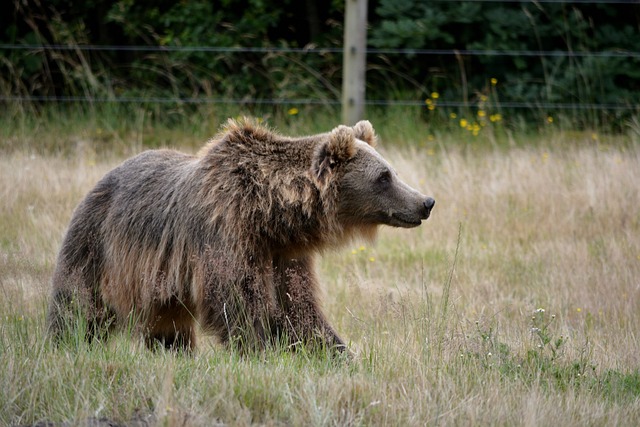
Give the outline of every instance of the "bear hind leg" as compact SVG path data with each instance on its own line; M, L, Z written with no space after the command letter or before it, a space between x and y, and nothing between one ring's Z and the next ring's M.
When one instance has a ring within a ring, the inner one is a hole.
M59 290L55 290L50 301L47 316L47 329L49 334L56 343L60 342L65 336L69 334L71 327L74 322L74 317L73 298L73 293L71 292Z
M53 293L49 306L47 316L47 324L48 332L56 344L62 341L76 341L79 337L90 344L95 340L106 340L115 320L114 314L102 307L95 296L90 296L78 290L56 289Z

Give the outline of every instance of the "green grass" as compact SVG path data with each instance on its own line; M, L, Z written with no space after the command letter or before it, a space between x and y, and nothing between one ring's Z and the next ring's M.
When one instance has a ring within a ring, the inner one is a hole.
M257 354L241 355L204 336L194 356L148 351L136 336L124 330L105 343L87 345L78 335L57 349L45 339L44 320L48 286L60 242L74 206L104 173L128 156L148 146L170 145L192 152L217 129L223 118L198 116L186 124L117 124L118 114L38 121L31 118L2 131L0 166L0 380L0 425L28 425L43 421L78 424L105 419L115 422L206 426L218 423L236 425L636 425L640 423L640 344L636 336L640 323L640 191L640 145L633 133L614 136L556 130L536 135L471 136L456 130L432 132L428 124L393 112L370 117L381 136L380 148L405 180L438 200L433 215L421 228L410 230L382 229L376 243L355 242L322 257L319 267L327 316L357 355L350 361L276 347ZM302 114L292 118L284 112L270 119L284 133L309 133L328 130L337 123L326 112L309 121ZM102 140L97 129L111 136Z
M143 149L173 146L195 150L206 140L215 134L227 118L248 115L260 118L266 123L285 133L297 135L325 132L338 124L340 109L334 106L288 106L184 105L123 104L103 103L94 105L53 104L36 108L26 105L7 105L4 114L0 114L0 153L17 152L57 153L67 156L76 156L80 150L92 155L116 154L130 155ZM634 118L619 125L621 132L609 133L593 129L574 130L570 122L558 118L550 124L545 116L536 121L524 122L517 116L502 116L499 122L490 121L490 110L479 118L477 109L457 112L438 107L433 112L421 107L390 106L384 107L369 106L367 110L367 118L374 123L382 141L392 141L394 146L422 150L437 161L441 157L434 155L457 147L472 153L483 152L489 149L507 149L552 143L563 145L590 145L625 147L640 142L640 121Z

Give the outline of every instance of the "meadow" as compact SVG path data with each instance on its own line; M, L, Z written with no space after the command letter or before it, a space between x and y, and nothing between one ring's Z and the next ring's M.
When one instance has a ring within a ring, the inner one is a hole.
M556 131L518 136L510 134L500 142L489 136L480 142L465 134L396 129L392 120L371 121L381 134L380 149L407 182L437 200L431 219L415 230L381 229L376 242L356 242L321 257L319 264L326 313L356 355L350 360L276 347L253 355L241 355L204 336L194 356L147 350L137 337L124 330L105 343L88 345L79 338L58 349L46 340L44 320L50 278L61 240L74 207L101 176L125 158L143 149L141 133L127 132L114 137L111 129L42 128L31 132L3 133L0 179L0 425L31 425L48 422L58 425L152 425L175 426L246 425L476 425L533 426L640 425L640 142L637 135L610 137L592 132ZM200 135L177 132L159 139L159 143L195 153ZM303 129L289 122L278 125L283 133L300 133Z

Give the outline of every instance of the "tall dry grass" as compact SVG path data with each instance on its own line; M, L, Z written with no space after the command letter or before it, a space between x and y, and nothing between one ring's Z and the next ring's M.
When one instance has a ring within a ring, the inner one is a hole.
M593 355L599 367L639 366L638 331L640 315L640 152L635 148L618 150L603 146L558 147L552 141L542 147L492 151L473 155L463 155L455 149L451 152L443 150L431 158L423 159L418 152L395 156L395 164L408 181L437 198L437 209L425 226L414 232L386 230L374 252L380 256L380 270L371 275L382 279L373 285L384 289L392 279L396 259L412 253L423 253L422 260L402 271L408 274L405 286L417 293L423 293L423 268L427 273L427 288L437 292L444 282L450 263L429 262L430 257L438 262L444 250L446 260L454 253L459 223L463 227L459 262L452 286L453 307L465 321L500 321L503 333L518 342L523 341L521 325L513 322L520 319L526 323L533 310L542 307L555 313L560 330L592 341Z
M636 425L640 418L640 146L617 148L594 144L563 144L553 140L526 148L471 150L444 142L434 151L382 149L406 181L437 199L433 215L421 228L410 230L382 229L376 245L355 243L321 260L327 314L358 355L348 364L309 355L276 351L245 358L207 341L193 358L150 352L129 336L116 336L108 345L53 349L43 339L43 319L48 283L60 241L73 209L86 191L121 158L98 158L88 150L68 158L14 153L0 158L0 355L0 424L32 424L42 420L83 422L100 419L168 425L253 424L338 425Z

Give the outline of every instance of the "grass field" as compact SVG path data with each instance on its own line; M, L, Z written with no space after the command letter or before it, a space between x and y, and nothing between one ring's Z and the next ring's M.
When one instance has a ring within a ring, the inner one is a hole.
M421 228L410 230L382 229L375 244L357 242L323 257L319 265L328 316L356 354L352 362L276 349L244 357L205 338L194 357L150 351L124 331L103 345L89 346L80 341L56 350L44 338L44 318L48 285L61 239L75 205L103 174L139 148L135 140L121 142L135 147L128 150L95 149L101 140L93 133L62 153L12 148L0 156L0 425L31 425L40 422L107 425L107 420L128 425L416 425L520 425L531 426L640 425L640 145L637 140L618 144L588 135L556 133L543 140L521 141L512 136L512 144L476 149L436 134L427 147L394 149L403 134L381 141L381 149L406 181L438 200L432 216ZM175 136L176 145L194 152L191 138ZM20 147L20 135L7 143Z

